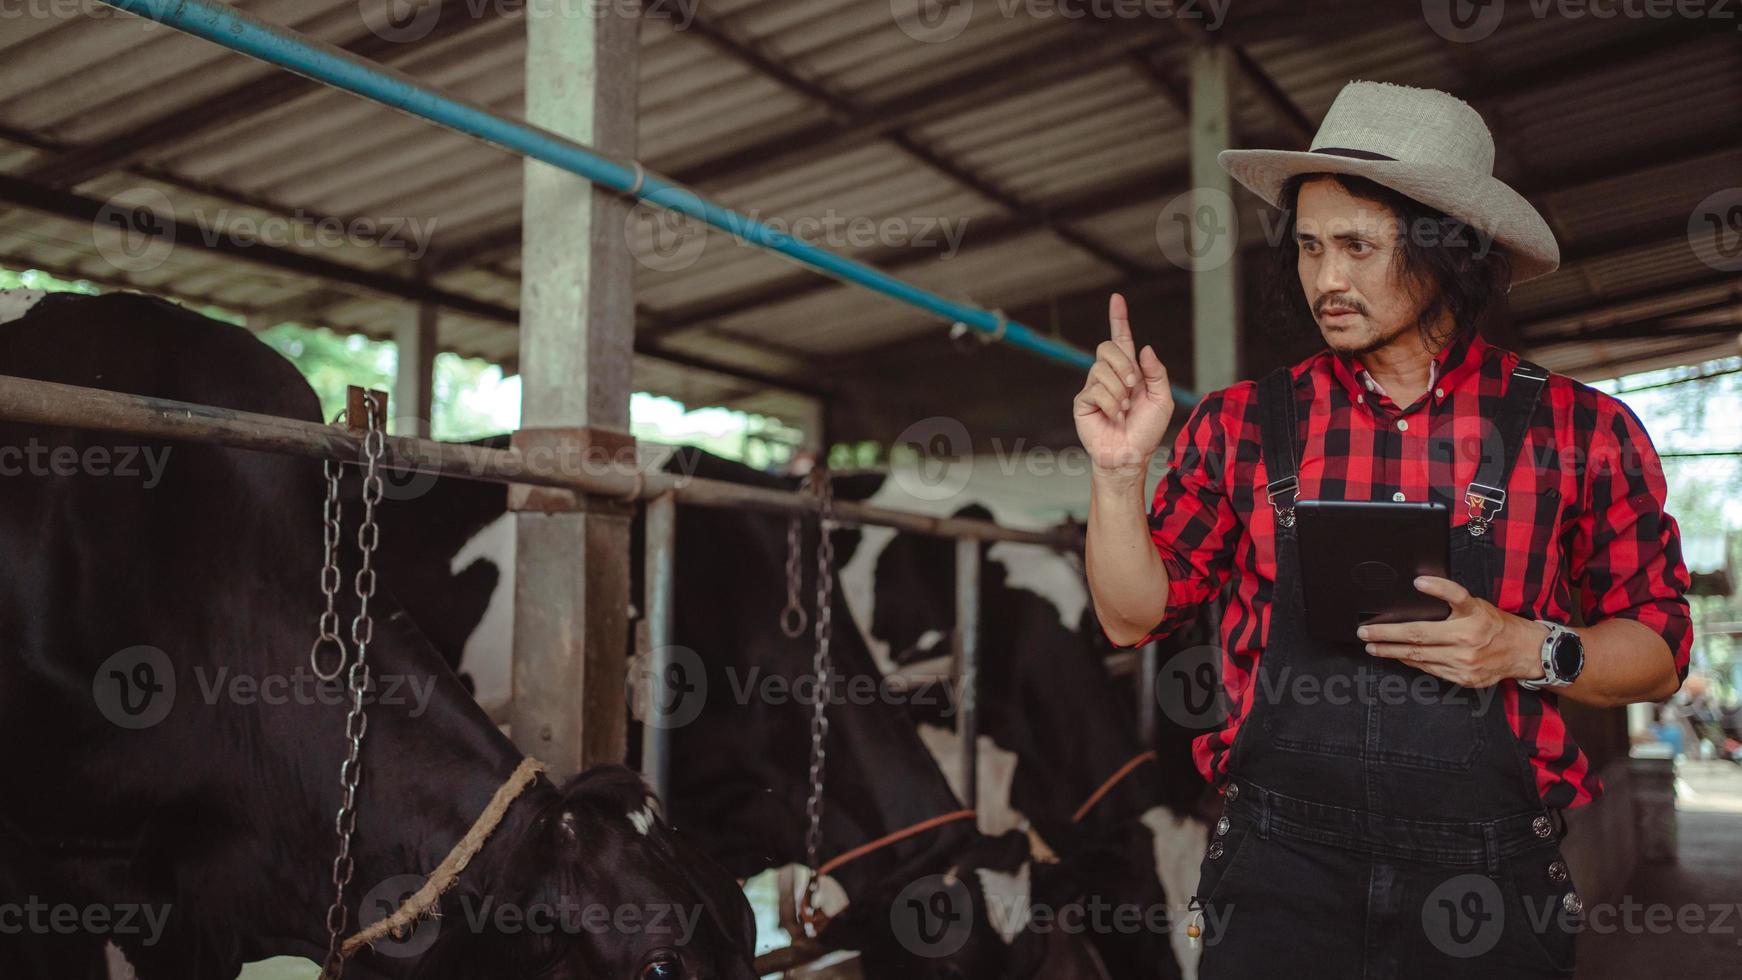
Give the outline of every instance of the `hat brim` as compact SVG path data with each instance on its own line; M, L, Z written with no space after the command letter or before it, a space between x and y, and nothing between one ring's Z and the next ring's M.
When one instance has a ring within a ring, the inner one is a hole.
M1217 162L1240 183L1271 205L1276 207L1285 180L1298 174L1326 172L1365 177L1471 225L1480 236L1489 236L1511 256L1514 283L1544 276L1559 267L1560 255L1553 233L1542 216L1525 198L1503 182L1491 176L1462 169L1392 160L1370 160L1304 151L1243 149L1220 151Z

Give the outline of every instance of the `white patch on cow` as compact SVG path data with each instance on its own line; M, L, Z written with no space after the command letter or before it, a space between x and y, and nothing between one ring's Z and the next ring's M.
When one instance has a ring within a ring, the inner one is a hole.
M1025 860L1014 875L987 868L974 868L984 895L988 920L1004 943L1011 945L1032 919L1030 863Z
M45 291L30 289L2 289L0 293L0 324L19 319L49 293Z
M1186 907L1197 889L1200 865L1207 845L1208 829L1200 820L1178 816L1166 807L1155 807L1144 813L1140 819L1152 832L1157 872L1168 900L1171 930L1170 941L1177 961L1181 966L1183 980L1196 980L1199 954L1184 932L1190 918Z
M649 835L658 818L653 802L649 800L642 808L627 815L629 820L639 834L644 837Z
M475 698L493 718L504 716L512 697L512 646L514 615L515 515L506 511L467 541L450 562L450 573L458 575L475 561L484 560L495 566L498 572L498 583L490 598L484 614L464 645L458 670L471 676L475 690Z
M819 880L815 904L815 909L828 918L836 918L849 906L849 897L839 882L832 876L824 874ZM799 865L790 865L794 872L788 876L792 884L794 908L802 906L804 892L809 878L809 870Z
M1018 756L999 747L989 736L980 735L977 740L977 799L973 805L976 810L978 828L983 835L996 836L1011 830L1027 830L1028 819L1010 804L1010 795ZM955 731L930 724L919 724L917 728L922 741L937 762L957 799L964 800L961 758L961 741Z

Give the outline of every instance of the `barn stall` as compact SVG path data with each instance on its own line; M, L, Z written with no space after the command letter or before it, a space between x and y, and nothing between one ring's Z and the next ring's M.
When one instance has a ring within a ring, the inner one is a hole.
M1247 334L1238 311L1254 302L1241 263L1263 247L1263 222L1248 198L1232 215L1235 260L1195 269L1177 259L1181 188L1238 195L1213 156L1238 141L1304 145L1315 116L1346 77L1379 76L1445 87L1505 121L1511 179L1556 217L1565 269L1514 294L1508 336L1551 369L1595 379L1734 353L1737 291L1721 243L1688 232L1737 162L1737 64L1714 23L1686 17L1633 29L1522 18L1477 47L1444 37L1431 19L1349 2L1311 16L1277 3L1144 19L986 12L940 29L931 9L711 5L579 18L558 5L297 6L117 3L137 20L101 9L25 11L7 37L7 263L238 311L258 330L289 320L393 338L401 351L394 400L414 431L382 442L392 462L516 485L515 690L508 721L522 747L562 773L626 757L623 643L631 564L626 515L594 500L645 502L647 672L660 677L671 567L684 545L668 534L675 505L827 516L833 526L879 525L958 540L958 614L949 677L974 687L979 541L1077 548L1076 531L1014 530L980 521L644 474L536 474L525 463L533 448L623 447L631 389L790 418L815 452L848 440L937 445L930 417L963 422L948 453L973 458L991 443L1068 451L1064 405L1098 337L1096 306L1115 287L1151 308L1184 307L1155 326L1159 342L1192 354L1174 373L1193 390L1214 390L1293 354ZM360 462L369 401L354 401L349 431L10 380L3 391L6 418ZM523 375L522 429L511 449L460 451L414 436L430 405L430 365L438 349L485 357ZM313 249L239 240L223 221L413 214L442 220L431 248L341 242ZM939 255L913 243L821 248L786 230L831 210L972 220L961 254ZM1628 92L1631 125L1580 126L1563 111L1569 98L1616 90ZM980 738L970 708L959 719L958 796L975 801ZM1622 718L1605 712L1581 741L1606 763L1627 764ZM643 774L661 789L671 760L655 725L640 739ZM1701 113L1666 112L1690 86L1716 95ZM199 37L307 77L301 80L183 35ZM1153 678L1159 652L1120 669ZM1658 175L1650 199L1627 176Z

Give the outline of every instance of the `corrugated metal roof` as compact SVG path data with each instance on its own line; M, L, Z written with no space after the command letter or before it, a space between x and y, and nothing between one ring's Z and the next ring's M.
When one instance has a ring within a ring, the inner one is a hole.
M1156 238L1163 205L1182 191L1187 156L1185 51L1203 22L1063 16L1056 5L983 0L922 20L918 0L705 0L691 22L652 14L642 18L639 157L656 171L690 177L704 194L786 228L816 228L820 243L948 295L1041 318L1062 298L1143 278L1178 276ZM1530 334L1646 320L1725 296L1721 267L1677 232L1710 194L1742 183L1742 52L1731 24L1537 17L1516 4L1489 38L1465 44L1438 35L1415 5L1333 1L1307 12L1283 0L1242 3L1210 38L1239 46L1246 63L1233 112L1238 145L1294 145L1255 71L1313 125L1349 78L1441 87L1471 99L1497 132L1499 175L1520 185L1548 216L1570 261L1562 271L1513 292L1514 319ZM0 172L52 185L61 154L142 136L121 161L65 189L96 202L161 194L179 218L203 227L327 220L410 225L397 242L317 244L311 250L330 261L408 281L439 262L430 285L510 314L517 305L521 162L513 156L348 96L320 89L280 92L215 125L157 139L148 126L198 119L276 70L154 24L77 5L41 4L0 22ZM946 329L934 319L861 290L816 283L789 263L711 232L695 254L638 267L637 304L658 346L691 358L809 382L820 363ZM412 314L409 300L180 243L153 266L113 261L119 231L13 204L0 225L0 262L383 336ZM377 60L510 116L522 111L525 22L516 3L448 3L428 40L385 44L375 32L388 0L243 0L238 6L330 42L366 45ZM512 360L518 341L503 316L451 311L442 316L441 344L464 354ZM759 398L757 385L650 361L636 370L652 389L700 400ZM1567 369L1654 353L1649 338L1539 352ZM645 255L659 226L645 213L626 222L623 241ZM1606 297L1627 298L1626 317L1599 315ZM1260 241L1262 226L1249 211L1242 222L1247 243ZM958 35L949 17L972 10Z

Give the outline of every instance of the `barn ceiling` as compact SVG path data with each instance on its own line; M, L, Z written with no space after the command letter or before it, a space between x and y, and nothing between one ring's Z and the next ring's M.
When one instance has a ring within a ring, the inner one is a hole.
M1189 384L1189 278L1164 255L1156 231L1166 203L1186 189L1185 54L1206 39L1233 46L1238 65L1235 145L1302 147L1343 82L1363 77L1450 90L1482 110L1500 145L1496 171L1544 211L1562 244L1563 269L1514 290L1509 334L1545 365L1586 377L1734 351L1742 319L1742 275L1703 213L1742 215L1742 42L1732 19L1533 16L1534 5L1512 4L1491 34L1475 42L1445 37L1418 3L1263 0L1184 4L1174 16L1118 15L1162 6L1094 0L982 0L947 7L960 23L921 18L915 0L705 0L653 3L642 16L640 160L725 204L790 228L809 218L827 246L936 291L1010 314L1088 347L1101 336L1106 291L1131 292L1139 320ZM514 365L519 281L520 161L515 157L97 4L37 1L0 23L0 263L232 308L260 327L291 320L387 337L424 302L439 305L442 348ZM1004 350L950 342L946 323L713 234L695 254L637 264L637 388L796 419L811 396L826 396L835 437L888 437L929 414L975 419L974 432L1067 443L1071 372ZM522 111L525 20L520 3L449 0L412 41L381 24L386 0L243 0L236 5L513 116ZM171 210L179 223L172 249L125 253L113 220L137 202ZM1244 255L1257 259L1266 247L1256 199L1242 198ZM1250 336L1247 367L1259 371L1288 350ZM651 226L639 219L625 227L624 246L645 250ZM251 243L247 229L281 232L273 248Z

